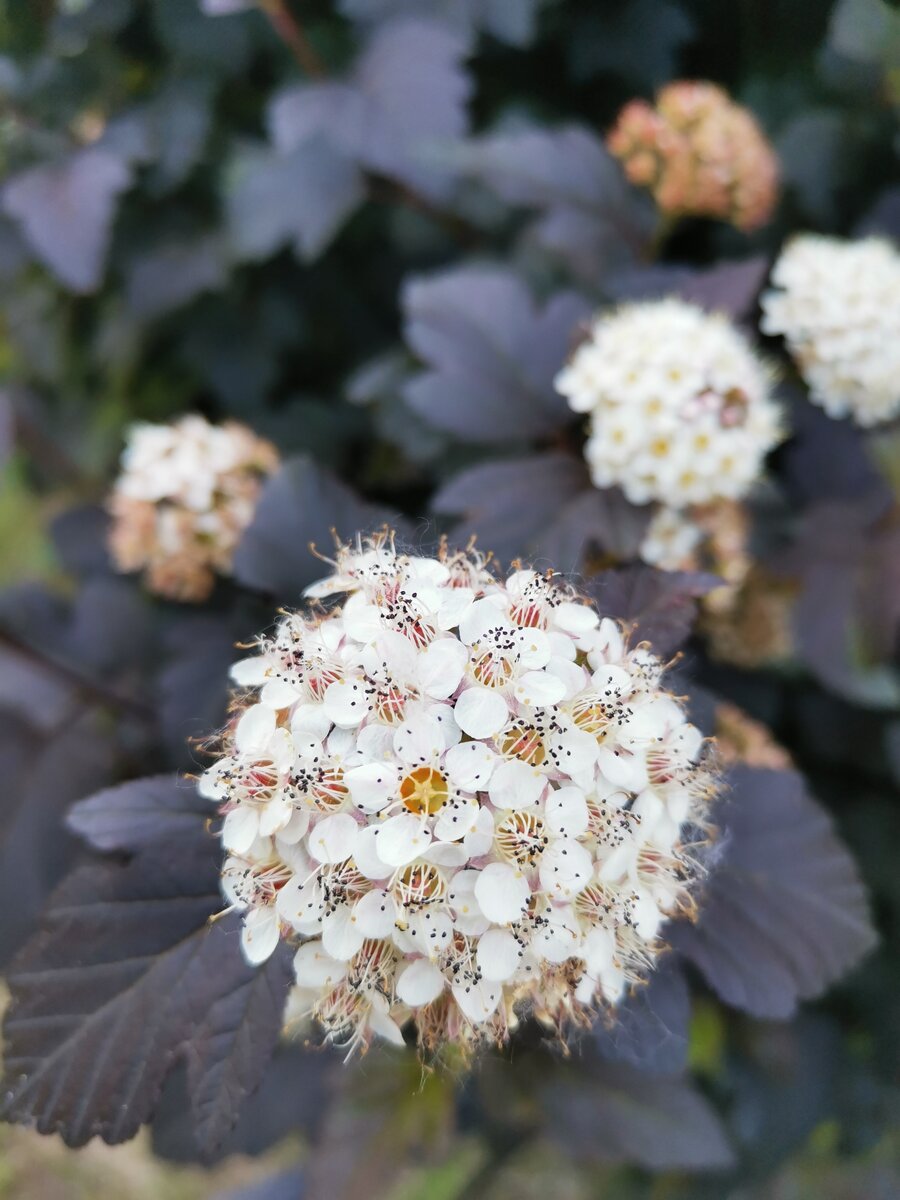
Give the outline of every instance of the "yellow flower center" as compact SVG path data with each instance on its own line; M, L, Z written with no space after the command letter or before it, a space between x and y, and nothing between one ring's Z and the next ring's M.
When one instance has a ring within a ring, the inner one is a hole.
M445 777L433 767L424 766L415 769L405 776L400 785L400 796L405 806L410 812L418 814L426 813L435 814L442 808L449 798L449 786Z

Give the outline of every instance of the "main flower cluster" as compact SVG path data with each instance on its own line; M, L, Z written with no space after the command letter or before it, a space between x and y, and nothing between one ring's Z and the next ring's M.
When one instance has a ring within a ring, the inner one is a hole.
M419 1043L430 1048L504 1038L523 1010L557 1026L619 1000L628 985L651 969L661 948L660 930L667 917L691 903L689 888L699 872L690 849L704 827L716 780L703 759L703 738L661 683L664 664L560 579L520 568L501 581L475 551L424 557L400 553L386 536L338 550L334 574L310 590L311 607L287 614L231 672L240 689L220 757L201 777L200 791L220 806L227 858L222 879L229 902L244 913L243 945L250 961L263 961L285 937L299 942L292 1011L314 1015L332 1038L364 1046L374 1033L399 1042L403 1025L414 1018Z
M769 395L770 374L735 327L725 318L674 298L631 305L599 316L554 383L574 411L591 414L585 453L594 483L599 487L620 486L633 504L658 501L674 509L745 495L760 473L765 456L781 437L779 411Z
M279 459L275 447L235 421L216 427L197 415L190 415L170 424L139 423L130 428L119 475L108 504L113 520L110 536L111 553L120 571L144 571L149 589L171 599L200 602L211 592L217 574L229 574L239 537L253 517L263 477L276 469Z
M792 239L781 255L770 277L774 288L763 294L761 329L768 334L782 334L810 390L811 398L833 417L852 416L861 426L871 426L893 418L900 410L900 256L889 240L878 238L848 241L817 235L803 235Z
M778 198L778 165L776 155L750 111L734 103L723 89L706 82L677 81L659 90L654 106L641 99L626 104L608 138L609 149L621 162L630 181L650 189L660 210L670 216L706 216L725 220L747 232L767 223Z

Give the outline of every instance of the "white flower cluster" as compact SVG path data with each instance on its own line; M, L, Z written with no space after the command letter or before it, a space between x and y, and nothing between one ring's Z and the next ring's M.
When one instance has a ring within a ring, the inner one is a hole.
M310 610L285 614L255 655L236 664L231 674L242 690L221 757L204 773L199 787L223 812L224 893L244 915L243 946L251 962L265 960L283 936L299 941L292 1011L311 1013L333 1038L364 1046L374 1033L400 1043L402 1025L413 1018L423 1047L504 1037L523 1008L557 1024L621 997L626 986L654 965L663 921L686 903L696 869L684 837L700 828L716 784L701 759L703 738L660 682L663 666L645 647L628 647L620 627L559 580L519 568L503 583L473 551L428 558L399 553L386 536L339 550L333 575L310 590Z
M770 277L774 287L763 295L761 328L765 333L783 335L814 400L832 417L852 416L860 425L868 427L893 418L900 410L900 256L888 240L877 238L849 241L817 235L794 237L782 253Z
M597 487L620 486L633 504L655 500L676 509L721 498L738 498L746 494L760 473L765 456L780 438L779 410L769 396L770 374L734 326L725 318L674 298L631 305L595 319L587 337L554 381L575 412L590 414L590 430L584 453Z
M137 423L130 428L118 478L108 503L113 520L110 538L112 555L120 571L144 571L149 589L173 599L202 601L212 589L216 573L228 574L240 535L253 518L263 476L274 471L279 462L275 447L235 421L217 427L198 415L188 415L170 424Z

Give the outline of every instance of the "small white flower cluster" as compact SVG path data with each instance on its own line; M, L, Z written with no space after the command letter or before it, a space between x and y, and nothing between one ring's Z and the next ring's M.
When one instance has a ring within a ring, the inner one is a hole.
M674 509L745 495L759 476L766 453L781 439L779 410L770 397L770 374L738 331L724 316L706 313L698 307L673 298L627 306L595 319L587 337L554 381L575 412L590 414L590 432L584 451L594 483L601 488L618 485L633 504L658 501Z
M428 1048L505 1038L519 1010L558 1024L620 999L626 986L654 966L665 918L690 903L688 889L699 871L684 840L702 827L716 781L702 758L703 738L660 682L664 665L643 646L628 647L620 627L559 580L520 569L501 582L474 551L423 557L399 553L386 535L338 551L334 574L312 589L308 612L289 612L232 673L241 690L221 756L201 777L200 792L220 805L227 858L222 881L229 902L244 913L243 945L250 962L264 961L284 936L299 941L291 1011L313 1014L333 1038L364 1046L374 1033L400 1043L402 1025L414 1018L420 1044Z
M783 335L793 357L810 390L812 399L834 418L850 415L862 426L869 427L893 418L900 412L900 256L889 240L877 238L849 241L817 235L802 235L791 240L781 255L770 277L774 287L763 295L761 328L766 334Z
M263 476L277 469L278 457L275 447L235 421L217 427L198 415L188 415L170 424L137 423L130 428L121 462L121 472L108 502L113 521L110 537L111 553L121 571L143 570L150 590L173 599L202 601L213 588L216 573L227 574L241 533L252 520Z

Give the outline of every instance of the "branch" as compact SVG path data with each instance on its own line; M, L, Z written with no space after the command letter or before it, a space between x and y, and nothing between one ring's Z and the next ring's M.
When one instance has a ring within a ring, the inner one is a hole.
M306 34L302 26L289 10L286 0L259 0L261 8L276 33L290 50L305 73L314 78L324 78L327 72L325 66Z

